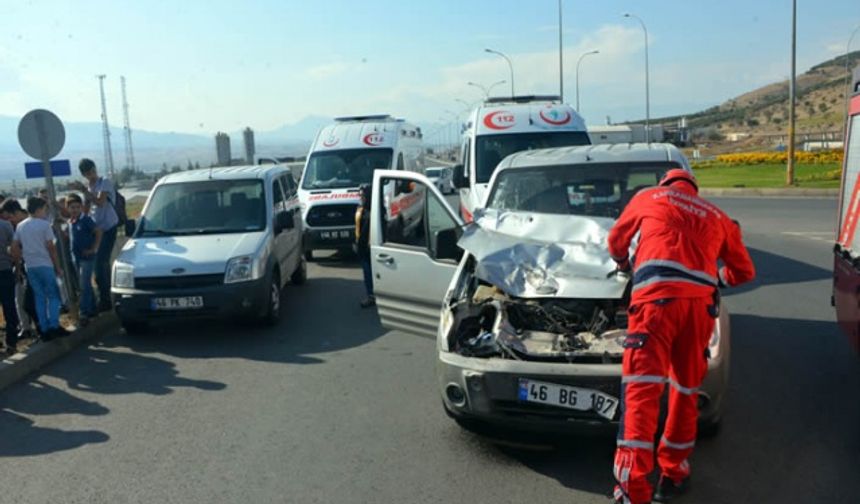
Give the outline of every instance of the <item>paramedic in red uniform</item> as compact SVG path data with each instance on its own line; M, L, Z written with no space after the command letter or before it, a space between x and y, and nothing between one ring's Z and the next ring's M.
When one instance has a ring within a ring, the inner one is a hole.
M697 391L707 371L707 350L719 308L718 286L737 286L754 279L754 267L742 240L739 225L713 204L698 197L697 182L690 172L673 168L665 174L659 186L641 191L629 203L609 234L609 251L621 271L630 271L629 249L635 234L640 233L633 268L628 335L624 343L622 382L622 408L614 467L616 486L613 497L617 503L640 504L654 501L665 502L685 492L689 486L690 466L688 460L695 444L698 413ZM653 493L647 478L653 468L656 433L662 393L666 384L670 386L668 417L656 453L661 475L657 489ZM718 271L718 258L724 265Z

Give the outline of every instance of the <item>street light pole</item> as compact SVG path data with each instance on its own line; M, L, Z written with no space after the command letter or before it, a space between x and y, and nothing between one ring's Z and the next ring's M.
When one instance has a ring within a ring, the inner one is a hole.
M506 60L508 64L510 72L511 88L511 95L512 99L515 95L514 80L514 72L512 62L508 56L501 52L492 49L486 48L485 52L496 55L500 56Z
M646 117L645 130L647 143L651 143L650 124L650 95L649 72L649 61L648 38L647 28L643 20L639 17L630 13L623 13L624 17L636 19L640 24L643 30L645 38L645 80L646 102Z
M558 28L559 50L559 83L560 87L559 96L562 103L564 102L564 82L563 78L564 74L563 67L563 41L562 18L562 0L558 0Z
M850 47L854 38L860 31L860 24L853 31L846 44L845 61L845 68L846 76L843 119L842 123L843 133L843 138L847 132L847 118L848 112L849 96L851 93L851 70L849 66L849 61Z
M791 48L791 72L789 84L789 113L788 154L786 172L786 185L794 185L795 165L795 127L796 119L795 115L796 101L796 15L797 11L796 6L796 0L792 0L792 25Z
M583 59L588 56L591 55L599 54L599 50L593 50L585 53L580 56L577 62L576 70L575 74L576 78L576 111L581 114L580 109L580 81L579 77L580 71L580 65Z
M483 93L486 99L488 99L493 88L499 85L507 83L507 80L501 80L494 83L487 87L475 82L467 82L467 85L476 87L480 89Z

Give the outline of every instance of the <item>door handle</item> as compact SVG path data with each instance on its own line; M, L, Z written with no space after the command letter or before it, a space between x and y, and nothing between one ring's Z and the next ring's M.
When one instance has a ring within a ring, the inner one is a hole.
M395 261L394 258L387 254L378 254L376 257L377 262L388 265L392 265Z

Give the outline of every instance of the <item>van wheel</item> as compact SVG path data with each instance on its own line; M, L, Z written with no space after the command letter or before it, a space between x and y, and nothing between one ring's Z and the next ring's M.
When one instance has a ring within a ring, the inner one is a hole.
M301 285L305 283L307 279L307 264L304 258L301 259L297 268L292 274L290 279L292 284L297 285Z
M305 260L309 262L312 262L313 260L313 250L306 250L303 255Z
M268 326L272 326L277 325L280 320L281 308L281 289L280 276L278 272L274 271L271 276L269 288L267 308L261 319L262 323Z

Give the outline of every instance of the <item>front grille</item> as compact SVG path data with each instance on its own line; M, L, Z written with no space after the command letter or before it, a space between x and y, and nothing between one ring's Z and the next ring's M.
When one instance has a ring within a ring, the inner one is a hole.
M161 277L135 277L135 288L141 290L174 290L191 289L215 286L223 284L224 278L224 274L210 274L206 275L196 275Z
M306 221L309 226L315 227L338 226L345 226L354 225L355 221L355 215L358 204L338 204L314 206L307 213Z

